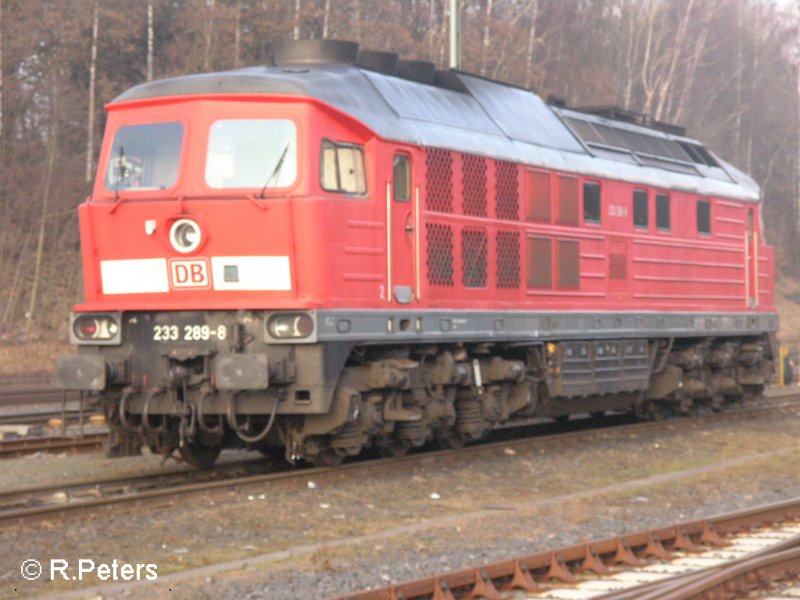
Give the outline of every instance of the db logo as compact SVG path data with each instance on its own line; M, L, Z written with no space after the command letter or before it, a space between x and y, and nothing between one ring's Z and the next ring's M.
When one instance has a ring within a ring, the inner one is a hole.
M202 259L194 260L174 260L170 261L170 267L171 287L176 288L206 288L210 286L208 265L206 260Z

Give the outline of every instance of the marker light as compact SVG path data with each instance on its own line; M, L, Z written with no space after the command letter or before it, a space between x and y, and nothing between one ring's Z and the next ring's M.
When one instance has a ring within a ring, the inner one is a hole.
M280 339L293 338L306 338L312 335L314 331L314 321L308 314L278 314L272 316L268 322L268 330L270 335L274 338Z
M89 340L106 341L111 340L116 337L119 332L119 325L115 319L106 315L88 315L75 318L73 325L73 331L76 337L80 340Z

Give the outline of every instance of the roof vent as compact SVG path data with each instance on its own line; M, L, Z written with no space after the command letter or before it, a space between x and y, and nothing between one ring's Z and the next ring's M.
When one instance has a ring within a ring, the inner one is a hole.
M666 133L679 136L686 136L686 128L657 120L650 116L617 106L611 105L604 105L602 106L580 107L572 109L578 112L587 113L614 120L633 124L657 130Z
M399 63L399 75L404 78L419 82L433 85L435 82L435 64L431 62L418 60L410 60L406 61L402 60Z
M435 84L436 86L462 93L469 93L468 89L459 76L457 71L451 70L435 70Z
M371 50L363 50L359 52L358 61L358 65L364 68L381 73L391 75L397 75L399 63L399 55L395 53Z
M292 65L334 64L356 64L359 54L359 45L354 42L335 40L323 40L316 39L312 40L281 41L271 44L269 53L273 65L277 66Z

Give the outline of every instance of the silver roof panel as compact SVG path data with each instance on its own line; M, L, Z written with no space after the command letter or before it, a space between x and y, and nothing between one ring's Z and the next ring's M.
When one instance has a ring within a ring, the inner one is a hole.
M113 103L163 96L226 93L299 95L318 99L358 119L382 138L424 146L436 147L547 168L668 189L672 188L702 195L725 197L757 202L760 198L760 188L753 179L714 156L722 167L714 167L693 163L695 173L681 172L647 165L614 151L585 148L562 120L558 109L554 110L533 93L500 83L457 72L450 75L459 79L468 93L420 83L350 65L327 64L296 67L255 67L219 73L179 77L139 85L117 97ZM648 136L670 140L696 141L637 126L595 117L584 119L632 131L647 132ZM565 117L575 113L561 110Z

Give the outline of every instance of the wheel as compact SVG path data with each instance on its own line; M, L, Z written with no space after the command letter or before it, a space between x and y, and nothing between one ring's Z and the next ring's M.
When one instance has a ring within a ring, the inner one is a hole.
M407 443L399 441L391 437L382 437L375 440L374 444L377 452L381 457L394 458L398 458L406 455L411 447Z
M179 448L179 452L183 460L190 465L203 469L211 467L215 462L219 456L221 451L221 446L211 446L195 441L187 442L186 441L183 446Z
M315 467L334 467L339 465L343 462L345 457L332 449L327 449L322 451L315 457L311 461Z
M439 446L443 449L452 449L457 450L462 449L465 445L465 441L456 431L448 431L446 432L437 434L436 438Z

